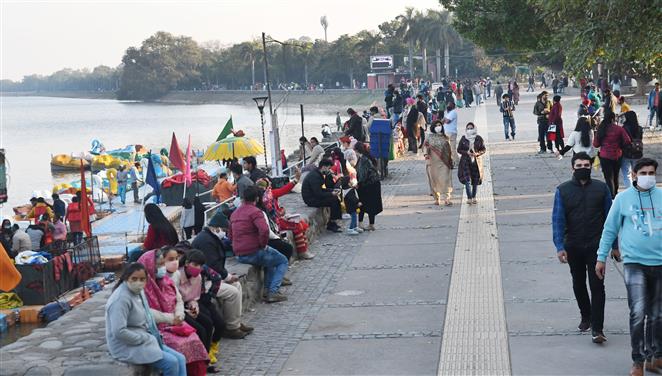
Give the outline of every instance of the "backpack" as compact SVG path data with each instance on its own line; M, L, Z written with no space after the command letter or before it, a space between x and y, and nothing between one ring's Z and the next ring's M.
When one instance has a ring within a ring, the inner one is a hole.
M623 154L625 158L632 159L639 159L643 157L644 148L643 141L640 136L643 134L643 129L640 125L639 128L638 137L636 139L634 134L630 144L623 147Z

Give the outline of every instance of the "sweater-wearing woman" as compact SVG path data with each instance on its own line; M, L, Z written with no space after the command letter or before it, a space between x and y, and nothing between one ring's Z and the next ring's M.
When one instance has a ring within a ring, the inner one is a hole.
M357 191L361 206L358 220L361 224L367 212L369 219L369 226L362 228L368 231L374 231L375 218L383 209L381 193L381 183L379 178L379 174L375 166L376 162L370 155L363 143L357 143L354 148L358 158L356 166L357 174Z
M206 375L208 356L206 349L193 328L184 322L185 316L185 310L182 298L174 283L167 275L167 269L172 269L173 264L177 270L178 256L176 249L168 246L156 250L146 251L138 261L144 265L147 273L147 279L145 287L145 295L155 321L165 344L186 356L186 373L191 376Z
M458 167L458 178L465 187L469 206L477 203L476 196L478 185L482 184L483 166L481 157L486 151L483 138L478 135L473 123L469 122L466 127L466 134L462 138L458 144L457 152L461 155Z
M623 114L624 119L623 128L634 143L623 149L623 156L621 166L621 172L626 189L632 185L631 171L633 171L635 162L643 157L643 151L641 148L637 149L632 147L635 143L643 147L642 138L643 140L643 129L639 125L636 113L633 111L628 111Z
M152 316L145 296L143 292L147 277L145 267L139 263L131 263L123 272L105 306L106 332L106 340L109 351L112 357L120 361L135 364L148 364L162 372L164 376L186 376L186 361L184 355L163 344L155 322Z
M619 181L619 171L621 166L623 151L624 148L631 144L631 138L624 129L615 123L615 114L612 112L607 112L602 122L595 133L593 143L593 147L600 148L599 157L601 166L605 180L614 199L618 191Z
M436 205L440 205L442 194L444 198L444 203L447 207L452 205L451 198L452 189L451 174L452 165L451 158L451 147L449 142L449 138L445 135L442 121L436 121L430 129L431 133L428 136L425 145L425 158L430 162L429 175L429 182Z
M590 122L587 118L582 116L577 121L575 129L569 136L566 144L562 150L556 152L557 157L566 153L571 150L575 153L584 152L593 158L595 155L595 150L592 144L593 135L592 135Z

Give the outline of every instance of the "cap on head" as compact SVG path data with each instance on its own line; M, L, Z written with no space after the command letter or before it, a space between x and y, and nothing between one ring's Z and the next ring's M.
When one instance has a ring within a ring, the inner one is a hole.
M219 210L214 215L208 222L208 226L212 227L227 228L229 224L227 217Z

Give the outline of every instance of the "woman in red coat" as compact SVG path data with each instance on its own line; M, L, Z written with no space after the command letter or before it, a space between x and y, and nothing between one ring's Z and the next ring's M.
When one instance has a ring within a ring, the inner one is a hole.
M547 136L550 141L554 141L556 149L560 152L564 147L564 136L562 114L562 106L560 103L561 98L558 94L553 97L553 104L550 112L548 116L549 125L554 124L556 128L555 132L548 132Z

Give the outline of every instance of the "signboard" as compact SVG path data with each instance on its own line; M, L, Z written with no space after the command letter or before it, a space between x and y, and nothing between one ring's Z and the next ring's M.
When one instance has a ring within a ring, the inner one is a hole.
M7 202L8 197L7 194L7 181L6 172L5 153L5 149L0 149L0 204Z
M380 70L393 69L394 66L393 61L393 55L380 55L376 56L370 56L370 65L372 70Z

